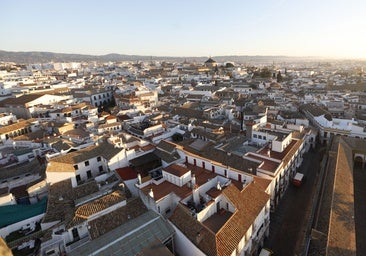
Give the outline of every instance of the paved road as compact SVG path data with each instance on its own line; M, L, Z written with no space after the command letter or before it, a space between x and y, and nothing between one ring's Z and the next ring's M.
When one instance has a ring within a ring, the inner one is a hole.
M321 155L319 146L315 150L311 150L304 155L304 159L302 164L298 171L305 174L306 178L306 182L299 188L295 187L290 184L275 213L271 213L270 232L269 237L265 240L265 244L264 246L273 250L274 254L280 256L288 256L301 255L302 244L306 230L307 221L312 207L312 198L314 194L318 175L320 168Z

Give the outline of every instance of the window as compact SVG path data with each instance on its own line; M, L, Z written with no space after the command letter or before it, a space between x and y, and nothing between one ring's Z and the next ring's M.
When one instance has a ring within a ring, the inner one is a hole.
M99 155L97 158L98 163L99 162L101 161L101 157Z
M74 170L78 170L78 165L74 165Z
M72 231L72 233L74 240L78 240L79 238L79 234L77 229L75 228L73 228Z
M85 162L85 166L89 166L89 161L85 161L84 164Z
M92 178L91 170L88 170L87 173L87 178L90 179Z
M257 134L253 134L253 138L257 138Z
M262 135L258 135L258 139L262 139Z
M99 166L99 172L102 173L104 171L103 166Z
M80 175L76 175L76 180L78 183L82 180L81 179Z
M47 255L55 255L56 254L55 250L52 249L52 250L47 251L46 254Z

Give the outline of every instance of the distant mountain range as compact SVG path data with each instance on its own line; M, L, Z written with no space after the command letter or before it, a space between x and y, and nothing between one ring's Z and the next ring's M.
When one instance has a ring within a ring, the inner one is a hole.
M103 55L66 54L64 53L42 52L18 52L4 51L0 50L0 62L14 62L18 64L22 64L56 62L78 62L89 61L106 62L113 61L111 62L128 61L162 61L181 62L186 61L203 62L207 60L209 56L201 57L191 57L147 56L134 55L116 54L115 53ZM305 61L319 61L321 58L313 57L298 57L276 56L244 56L237 55L233 56L211 56L216 61L222 63L222 62L251 63L263 63Z

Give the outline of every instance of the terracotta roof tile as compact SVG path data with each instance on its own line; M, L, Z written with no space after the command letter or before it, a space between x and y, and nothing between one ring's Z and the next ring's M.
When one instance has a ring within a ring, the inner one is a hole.
M61 156L50 159L51 167L53 163L70 164L74 164L86 161L86 160L97 157L97 156L101 156L108 160L109 160L114 156L120 152L121 150L120 148L116 148L112 145L106 142L104 142L98 145L93 145L83 149L77 151L71 152ZM57 171L53 168L51 168L50 171Z
M154 195L154 201L158 201L171 193L174 193L182 199L188 196L192 193L192 189L191 189L186 186L184 186L180 187L174 184L167 181L165 181L157 185L153 183L149 185L142 188L141 191L147 196L152 188Z
M177 207L170 218L173 224L179 228L185 235L188 239L207 255L220 255L224 256L231 255L251 225L252 225L259 214L269 201L270 197L267 193L264 192L264 186L269 183L262 180L264 179L259 179L247 185L244 189L240 190L233 184L232 184L220 191L234 206L236 209L234 213L228 215L225 223L219 229L215 229L216 233L203 224L197 221L186 207L180 204ZM209 193L214 196L220 194L214 189L209 190Z
M176 164L172 164L164 168L164 171L174 175L178 177L180 177L184 175L185 174L190 171L189 169L180 165Z
M90 235L92 239L94 239L102 235L123 224L130 220L135 218L148 211L143 203L140 198L135 198L128 201L126 206L121 207L111 212L89 222L90 228Z
M264 164L260 166L260 169L262 169L266 171L274 173L277 169L280 164L280 163L266 159L266 158L258 156L254 154L250 153L249 153L245 156L247 156L253 159L262 161L263 163Z
M37 119L33 118L25 120L19 120L18 122L2 127L0 127L0 134L5 134L9 132L18 130L23 128L37 121Z
M272 150L271 151L268 145L260 150L258 153L262 155L267 156L267 153L269 149L270 151L270 157L276 159L281 160L285 163L283 164L287 164L288 162L293 156L300 147L303 142L303 140L301 139L293 139L283 152L277 152Z
M127 180L136 179L137 177L137 173L133 168L129 167L125 167L123 168L119 168L115 170L121 179L125 181Z
M217 234L216 243L218 254L216 255L231 255L249 228L254 222L260 212L266 205L270 198L270 196L266 193L254 181L245 187L241 192L232 184L225 188L223 191L224 196L228 198L228 200L232 202L236 208L235 212L222 228L221 228Z
M20 105L24 106L29 102L33 101L43 96L44 95L38 94L28 94L15 98L8 98L1 101L0 102L0 107L2 107L12 105Z
M121 191L117 190L113 192L100 198L80 206L76 209L75 214L73 219L68 225L68 227L72 227L80 223L85 221L92 215L102 211L126 199L125 195L121 192Z
M89 216L108 208L115 204L120 202L126 199L124 194L120 191L119 192L118 190L111 193L89 203L85 204L81 206L76 210L75 215L78 216L85 218L89 217Z
M178 227L181 232L194 244L204 253L209 256L214 256L218 255L216 249L216 243L215 234L206 227L201 223L194 218L192 216L191 212L187 210L185 206L178 204L170 219L175 226Z
M332 196L330 220L328 233L327 250L327 255L355 255L357 250L356 239L355 207L356 207L354 197L355 191L353 178L353 150L358 151L358 146L363 146L363 154L366 150L365 146L366 142L351 138L340 138L339 141L336 162L333 194Z

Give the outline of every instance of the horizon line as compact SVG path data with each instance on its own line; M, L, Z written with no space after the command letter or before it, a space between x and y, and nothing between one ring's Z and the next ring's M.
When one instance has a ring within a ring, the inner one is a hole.
M74 55L93 56L97 57L101 57L109 55L134 56L139 57L147 57L170 58L203 58L226 57L272 57L295 58L307 58L322 59L345 60L366 60L366 57L348 57L334 56L300 55L284 55L282 54L278 55L274 55L268 54L270 55L252 54L254 55L246 54L241 54L219 55L215 55L187 56L181 55L177 56L167 55L151 55L131 54L119 53L113 52L101 54L80 53L72 52L60 52L50 51L44 50L46 51L32 50L23 50L19 51L7 50L0 49L0 52L15 53L50 53L57 54Z

